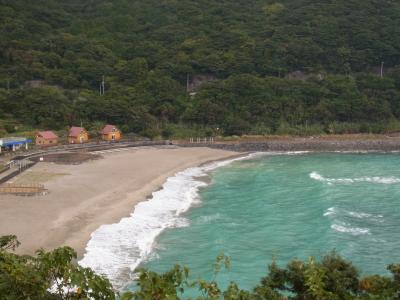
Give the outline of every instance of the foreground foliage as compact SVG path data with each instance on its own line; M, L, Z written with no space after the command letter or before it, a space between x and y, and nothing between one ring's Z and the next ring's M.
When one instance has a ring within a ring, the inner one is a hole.
M122 300L161 300L188 299L187 293L197 291L195 299L201 300L210 299L240 300L283 300L287 299L296 300L340 300L344 299L363 300L393 300L400 299L400 264L389 265L387 269L391 272L392 277L376 275L360 277L358 270L350 263L333 252L325 256L319 262L312 258L307 261L293 260L284 268L280 268L274 261L268 268L268 273L252 291L242 290L235 282L231 282L224 291L217 283L218 274L223 268L230 269L230 259L222 254L217 257L214 266L214 274L211 281L190 279L189 269L177 265L167 272L160 274L143 269L139 271L139 276L137 282L137 290L119 295L113 289L108 280L101 276L95 274L90 269L80 267L73 262L77 255L70 247L64 247L48 252L39 249L35 257L17 255L12 252L20 245L15 236L0 237L0 299L114 299L118 297Z
M19 244L15 236L5 236L0 238L0 299L109 299L113 299L115 295L111 285L108 280L96 274L91 269L80 267L72 261L76 258L76 253L71 247L62 247L49 252L38 250L35 256L22 255L22 256L12 253Z

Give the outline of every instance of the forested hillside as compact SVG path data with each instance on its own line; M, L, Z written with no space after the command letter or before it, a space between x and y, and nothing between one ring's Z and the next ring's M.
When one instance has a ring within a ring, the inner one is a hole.
M88 127L105 122L121 125L124 131L131 131L149 136L174 134L188 128L196 128L207 134L218 133L232 134L253 133L299 133L309 130L313 132L377 132L390 130L400 117L400 2L388 0L226 0L67 0L0 0L0 118L39 128L59 129L82 122ZM198 74L217 79L200 87L193 97L186 92L187 79L195 78ZM105 93L101 96L99 90L103 75L105 80ZM379 75L383 63L383 78Z

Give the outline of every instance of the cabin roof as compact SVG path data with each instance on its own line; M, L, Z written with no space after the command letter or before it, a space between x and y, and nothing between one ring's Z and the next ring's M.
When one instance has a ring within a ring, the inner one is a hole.
M51 139L55 139L59 137L53 132L51 131L41 131L40 133L39 131L37 135L42 137L47 140Z
M102 134L108 134L114 131L118 131L118 128L114 125L109 125L109 124L105 126L102 131Z
M73 127L75 126L71 127L69 133L69 137L77 137L83 132L85 132L85 129L82 127Z

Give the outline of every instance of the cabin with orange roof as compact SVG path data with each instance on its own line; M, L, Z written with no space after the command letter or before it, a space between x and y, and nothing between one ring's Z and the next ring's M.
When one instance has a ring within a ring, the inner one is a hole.
M38 146L45 147L56 146L58 143L58 137L54 132L50 131L41 131L36 134L36 145Z
M71 144L80 144L88 142L89 138L88 132L82 127L71 127L69 133L68 138L68 142Z
M101 133L102 133L102 139L105 141L119 141L121 138L121 133L119 129L114 125L106 125L103 129Z

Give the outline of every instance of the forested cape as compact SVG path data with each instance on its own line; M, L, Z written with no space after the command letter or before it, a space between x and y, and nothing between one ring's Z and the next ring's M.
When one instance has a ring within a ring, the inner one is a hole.
M131 131L150 136L175 134L184 128L199 128L207 134L288 133L313 129L327 133L345 131L378 132L387 129L400 118L400 2L392 0L143 0L0 0L0 119L18 122L35 128L60 129L70 125L82 123L90 128L100 123L110 123L120 125L124 131ZM213 80L200 86L189 96L187 84L200 75ZM104 95L100 95L100 86L104 75Z

